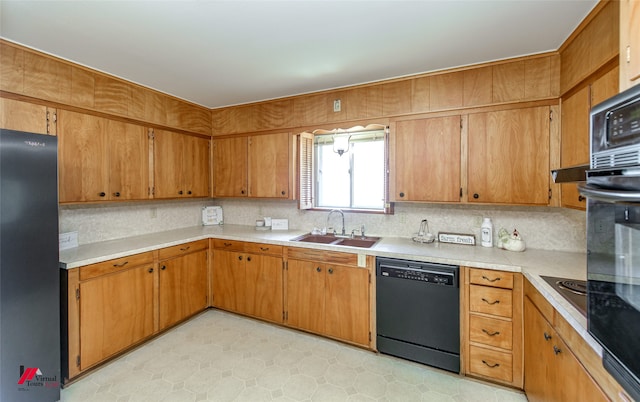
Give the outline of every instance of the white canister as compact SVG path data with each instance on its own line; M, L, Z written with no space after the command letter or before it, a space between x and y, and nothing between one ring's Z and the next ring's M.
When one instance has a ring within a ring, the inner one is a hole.
M483 222L481 226L481 245L484 247L493 247L493 225L490 218L484 218Z

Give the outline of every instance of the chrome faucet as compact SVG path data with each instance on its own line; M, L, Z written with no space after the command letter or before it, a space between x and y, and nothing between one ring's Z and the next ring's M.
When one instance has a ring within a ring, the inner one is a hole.
M340 213L340 214L342 218L342 226L341 235L345 236L345 220L343 211L340 209L332 209L329 213L327 217L327 221L326 225L328 229L329 225L329 223L331 215L335 212ZM335 228L334 230L334 234L336 234L335 232Z

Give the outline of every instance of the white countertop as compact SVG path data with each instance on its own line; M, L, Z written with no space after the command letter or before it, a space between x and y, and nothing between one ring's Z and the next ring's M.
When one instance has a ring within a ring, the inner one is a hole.
M523 252L512 252L496 248L438 243L421 244L413 242L410 238L384 237L370 249L310 243L291 242L290 240L307 232L296 230L277 231L273 230L255 230L253 226L233 225L220 226L198 226L83 245L76 248L60 251L60 268L71 269L86 265L203 239L212 238L293 246L414 260L467 266L516 272L521 272L591 346L601 356L602 348L587 332L587 319L539 276L541 275L586 280L586 254L529 249Z

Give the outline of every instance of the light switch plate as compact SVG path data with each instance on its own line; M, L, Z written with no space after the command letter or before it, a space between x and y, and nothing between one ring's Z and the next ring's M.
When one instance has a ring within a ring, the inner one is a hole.
M360 267L366 267L366 255L364 254L357 254L357 266Z
M272 219L271 222L271 229L274 230L288 230L288 219Z

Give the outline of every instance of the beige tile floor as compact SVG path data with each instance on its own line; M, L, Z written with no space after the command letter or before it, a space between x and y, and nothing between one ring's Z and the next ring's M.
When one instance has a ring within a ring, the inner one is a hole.
M216 310L209 310L117 359L62 390L62 402L109 401L128 402L141 401L373 401L526 401L524 394L513 390L494 386L422 365L375 353L316 336Z

